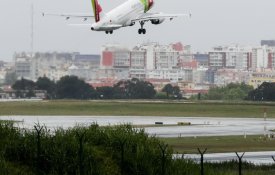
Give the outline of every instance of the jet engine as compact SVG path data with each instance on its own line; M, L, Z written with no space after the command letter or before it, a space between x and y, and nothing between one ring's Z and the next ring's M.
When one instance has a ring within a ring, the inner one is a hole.
M165 18L161 18L163 19L155 19L151 20L151 23L155 25L157 25L163 23L165 20Z
M132 24L131 22L129 26L134 26L135 24L135 22L132 22Z
M136 23L132 21L128 21L125 25L126 26L134 26L135 24Z

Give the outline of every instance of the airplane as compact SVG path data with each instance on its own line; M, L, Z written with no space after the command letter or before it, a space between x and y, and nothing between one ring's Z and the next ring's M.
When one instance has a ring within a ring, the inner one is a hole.
M162 23L167 19L172 20L177 17L184 16L191 17L191 14L172 14L156 13L152 13L148 12L154 5L154 0L128 0L119 6L115 8L109 12L104 14L102 8L98 2L98 0L91 0L94 14L92 15L77 15L63 14L57 15L59 14L47 14L43 13L43 16L48 15L60 16L65 17L67 21L71 18L81 18L85 21L87 21L89 17L95 19L95 23L91 24L91 31L103 31L107 34L113 34L113 31L125 27L134 26L138 22L141 27L138 31L138 34L146 34L146 30L144 26L146 22L150 22L155 25L158 25Z

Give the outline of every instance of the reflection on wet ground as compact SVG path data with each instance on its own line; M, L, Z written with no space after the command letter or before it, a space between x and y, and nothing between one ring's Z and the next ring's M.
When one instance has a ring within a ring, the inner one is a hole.
M158 127L148 127L144 130L151 135L155 135L159 137L177 137L210 136L240 135L259 135L267 133L271 130L275 129L275 119L270 119L266 120L259 118L222 118L200 117L158 117L118 116L1 116L0 119L5 120L11 120L22 121L20 125L21 127L32 128L35 123L45 124L49 128L55 128L59 127L68 128L77 125L89 126L91 124L96 123L101 126L112 125L126 124L141 125L153 125L157 122L163 122L164 126ZM180 122L189 122L193 125L189 126L175 126Z
M266 164L274 164L274 162L271 156L273 156L275 155L275 151L268 151L266 152L247 152L244 154L243 161L249 162L257 165ZM217 153L213 154L205 154L204 157L205 162L220 162L231 161L233 160L238 161L238 159L235 153ZM184 157L185 158L189 158L199 163L200 161L200 155L198 154L188 154L184 155L178 154L179 155L174 155L174 158L182 158L183 155ZM241 154L243 153L238 153Z
M144 130L151 135L155 135L158 137L184 137L207 136L245 135L255 135L268 134L269 130L275 129L275 119L270 119L266 120L258 118L222 118L200 117L153 117L123 116L0 116L0 120L12 120L19 121L18 126L26 128L33 128L36 122L45 125L50 129L54 129L60 127L66 128L73 127L77 125L86 126L96 123L101 126L125 124L142 125L153 125L157 122L163 123L165 126L157 127L148 127ZM274 163L271 157L275 152L256 152L252 153L246 153L243 160L256 164L267 164ZM205 154L205 160L211 162L229 161L237 158L236 157L235 153L220 153L218 154ZM199 155L189 154L184 156L197 161L199 160ZM191 126L176 126L180 122L190 122ZM180 157L183 155L175 155L175 157Z

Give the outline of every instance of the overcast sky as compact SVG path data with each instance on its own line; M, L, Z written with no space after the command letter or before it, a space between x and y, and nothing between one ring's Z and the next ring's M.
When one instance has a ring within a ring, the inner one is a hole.
M160 25L156 26L149 23L145 26L147 33L146 35L138 35L137 32L139 25L115 31L113 35L107 35L102 32L92 32L88 26L84 27L69 26L63 18L53 17L42 17L41 12L64 13L92 13L92 9L90 0L33 0L35 11L35 24L34 51L77 51L88 54L95 53L100 53L100 46L107 43L119 43L131 46L147 41L154 41L163 44L180 41L184 44L191 44L194 51L199 51L203 52L208 50L213 46L236 43L243 45L258 45L261 39L275 39L275 24L274 20L275 14L275 0L155 0L155 5L151 12L180 13L192 13L192 18L178 18L171 22L167 21ZM0 60L10 60L15 52L26 51L30 51L31 15L31 6L32 0L0 0ZM107 12L125 0L99 0L104 12ZM81 20L74 20L70 23L81 23Z

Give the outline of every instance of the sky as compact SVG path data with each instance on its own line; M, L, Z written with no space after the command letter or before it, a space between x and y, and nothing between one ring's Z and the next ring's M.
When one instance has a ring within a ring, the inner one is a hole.
M181 42L185 45L192 45L193 51L206 52L214 46L234 44L247 45L259 45L261 39L275 39L275 24L274 20L275 14L275 0L155 0L155 5L151 12L177 13L192 13L192 18L178 18L171 21L166 21L160 25L153 25L147 22L145 26L147 30L147 35L138 35L137 31L140 26L136 24L135 26L122 29L115 31L113 35L107 35L103 32L95 32L91 31L89 26L70 26L68 23L78 24L83 23L80 19L76 20L67 21L60 17L42 17L42 12L55 13L77 13L92 14L92 9L90 0L0 0L0 60L11 60L13 56L14 52L31 51L31 4L34 3L34 51L44 52L47 51L70 52L80 52L84 54L100 53L101 46L108 43L132 46L146 42L157 42L161 44L167 44L175 42ZM126 0L99 0L104 12L107 12L125 1Z

